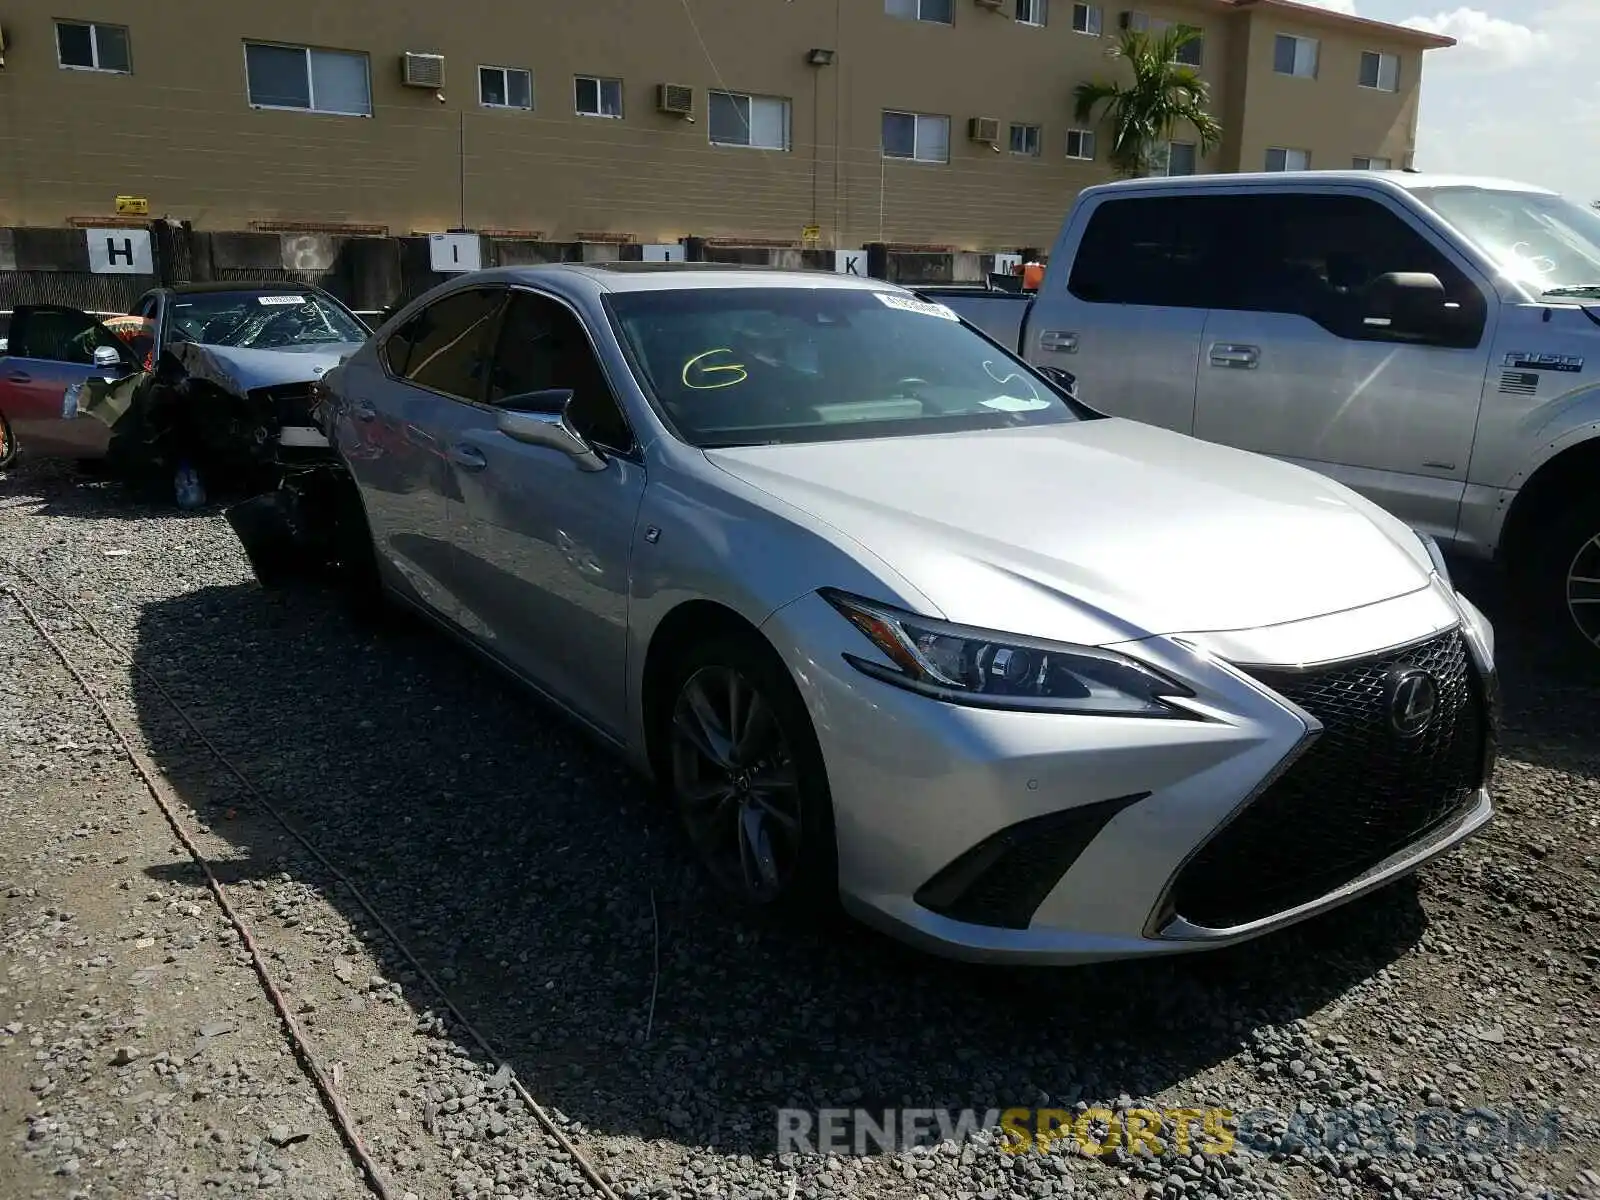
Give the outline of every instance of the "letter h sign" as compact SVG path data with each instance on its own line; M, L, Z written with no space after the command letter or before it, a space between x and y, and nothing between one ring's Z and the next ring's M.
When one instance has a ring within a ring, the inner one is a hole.
M121 274L154 275L151 234L146 230L124 229L91 229L84 230L90 271L97 274Z

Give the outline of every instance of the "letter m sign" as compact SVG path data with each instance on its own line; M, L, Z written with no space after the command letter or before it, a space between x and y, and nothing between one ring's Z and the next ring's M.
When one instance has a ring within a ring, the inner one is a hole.
M150 232L145 230L125 229L91 229L84 230L90 271L97 274L118 273L122 274L153 275L154 271Z

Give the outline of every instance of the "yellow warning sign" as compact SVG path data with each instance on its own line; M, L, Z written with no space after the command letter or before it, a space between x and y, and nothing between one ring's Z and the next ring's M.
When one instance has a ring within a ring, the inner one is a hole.
M148 198L124 195L120 195L115 198L115 208L118 215L149 215L149 203Z

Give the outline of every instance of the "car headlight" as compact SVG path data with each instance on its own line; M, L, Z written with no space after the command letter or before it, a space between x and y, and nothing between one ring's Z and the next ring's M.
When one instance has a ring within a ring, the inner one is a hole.
M1432 562L1434 570L1447 585L1453 586L1449 568L1439 544L1431 535L1413 530L1415 534L1426 550Z
M893 663L892 667L846 653L846 661L870 676L946 702L983 707L1091 715L1204 719L1168 701L1195 695L1191 689L1124 655L1093 647L1069 645L946 623L826 588L820 594Z

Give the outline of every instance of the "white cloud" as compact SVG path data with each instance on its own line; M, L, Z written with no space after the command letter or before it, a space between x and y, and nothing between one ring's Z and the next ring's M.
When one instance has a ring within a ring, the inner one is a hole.
M1553 46L1549 33L1516 22L1492 16L1480 10L1463 7L1431 16L1412 16L1401 23L1415 29L1456 38L1458 46L1446 52L1451 56L1453 66L1472 66L1482 69L1498 70L1519 67L1548 57Z

